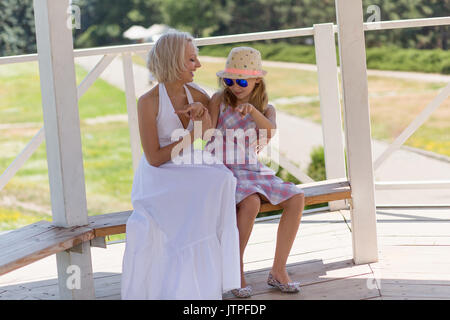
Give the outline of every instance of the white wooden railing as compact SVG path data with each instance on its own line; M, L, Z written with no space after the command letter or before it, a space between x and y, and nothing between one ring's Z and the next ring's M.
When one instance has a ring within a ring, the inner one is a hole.
M283 38L313 36L315 41L316 60L318 73L319 90L327 179L346 177L344 146L338 78L338 68L336 62L335 34L338 27L332 23L315 25L309 28L304 28L213 37L201 38L195 40L197 46L201 46ZM134 170L136 169L141 153L137 116L135 85L131 57L133 53L139 55L145 59L146 54L152 47L153 43L104 47L74 50L74 57L81 57L103 55L99 61L77 87L78 100L118 55L122 57L131 149ZM410 136L419 128L450 94L450 82L436 97L374 162L374 170L378 169L381 165L395 150L399 149ZM440 17L438 18L415 19L364 23L364 31L431 26L450 25L450 17ZM41 128L0 177L0 191L4 187L45 139L44 128ZM377 189L450 188L450 181L410 181L394 182L374 182ZM287 159L279 155L280 165L284 167L301 181L306 182L314 181ZM35 61L39 60L37 54L31 54L7 57L0 57L0 65ZM348 205L342 200L329 204L330 209L335 210L344 208Z

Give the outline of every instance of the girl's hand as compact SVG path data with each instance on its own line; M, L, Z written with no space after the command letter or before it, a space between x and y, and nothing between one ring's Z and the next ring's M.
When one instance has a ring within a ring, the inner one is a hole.
M190 119L195 120L201 120L205 112L208 112L207 108L201 103L199 102L194 102L194 103L186 105L184 110L179 110L174 112L177 114L183 114L189 117Z
M236 107L236 110L241 113L241 117L243 118L248 114L250 114L251 115L255 109L255 108L252 104L248 103L244 103Z
M206 109L205 113L204 111L201 118L197 120L203 121L202 122L202 134L206 133L204 132L206 131L213 128L212 124L212 120L210 115L207 109Z

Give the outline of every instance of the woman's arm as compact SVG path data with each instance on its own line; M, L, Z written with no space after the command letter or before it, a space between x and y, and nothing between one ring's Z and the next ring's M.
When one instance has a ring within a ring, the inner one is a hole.
M150 165L157 167L172 159L172 151L174 147L183 142L185 137L187 138L186 142L193 143L194 135L189 132L189 137L186 135L182 137L177 141L162 148L160 147L157 128L157 123L156 119L158 110L159 100L158 96L154 93L150 92L150 93L139 98L138 103L138 117L139 129L142 147L147 160Z

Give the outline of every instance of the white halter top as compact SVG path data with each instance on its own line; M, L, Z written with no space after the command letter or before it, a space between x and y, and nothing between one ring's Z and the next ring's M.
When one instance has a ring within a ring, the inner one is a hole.
M160 147L163 147L173 143L172 139L172 133L176 130L183 130L182 135L187 134L187 131L193 130L193 123L191 119L186 129L184 129L183 125L175 111L164 84L159 82L159 106L157 119L157 128L159 140ZM193 98L188 88L184 84L184 87L189 104L194 102ZM193 83L188 83L188 85L193 87L196 89L201 91L206 94L206 92L195 84ZM179 138L178 134L175 138Z

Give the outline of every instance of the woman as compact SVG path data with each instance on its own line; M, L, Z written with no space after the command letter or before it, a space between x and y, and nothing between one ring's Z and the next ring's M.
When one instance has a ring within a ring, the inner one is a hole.
M205 151L193 150L192 143L199 133L194 134L194 121L201 121L202 133L213 126L206 106L210 98L196 86L192 84L194 73L200 66L192 37L187 33L171 32L158 39L149 55L148 67L158 80L158 85L138 99L138 117L141 141L144 152L134 177L131 198L134 210L126 225L126 246L123 263L121 299L222 299L222 293L239 286L239 242L236 224L235 197L236 181L232 174L223 164L215 162L211 165L204 163L180 161L181 157L176 151L182 149L184 161L187 156L200 154L204 159L211 156Z

